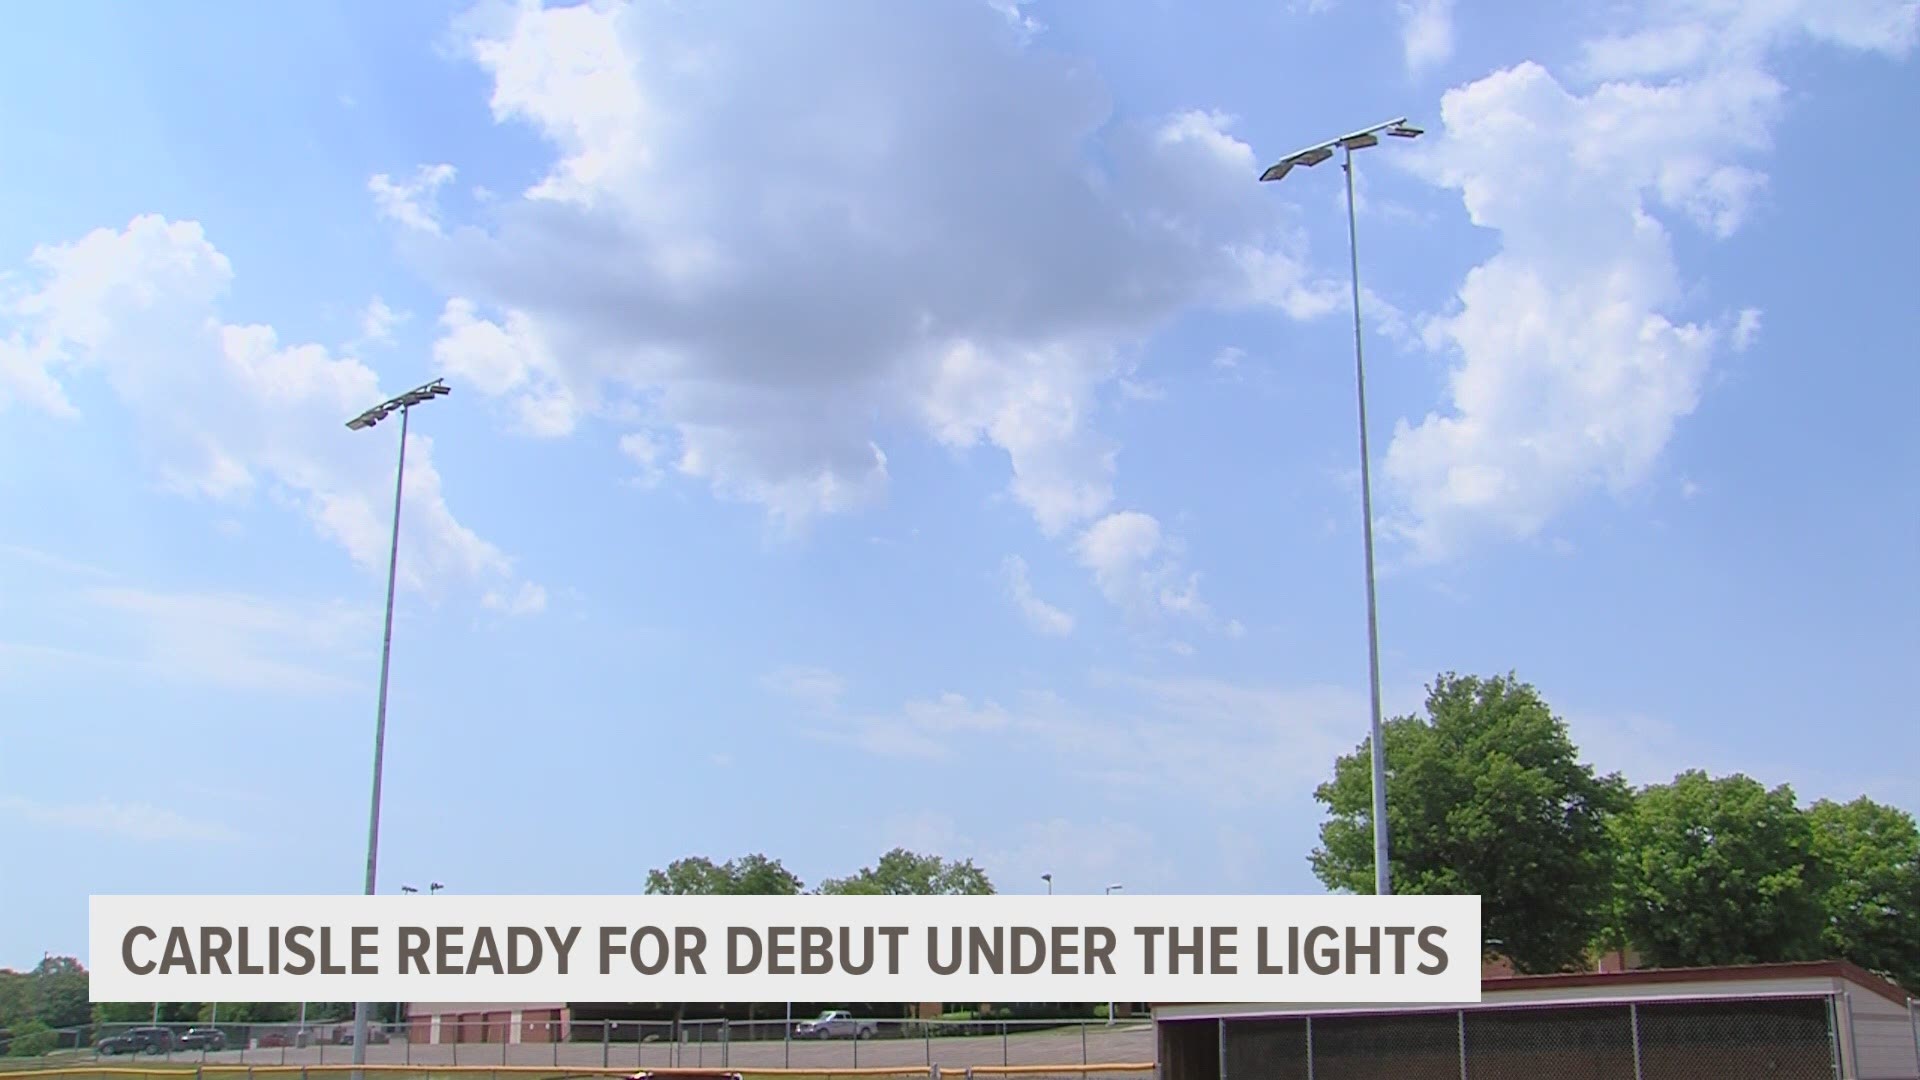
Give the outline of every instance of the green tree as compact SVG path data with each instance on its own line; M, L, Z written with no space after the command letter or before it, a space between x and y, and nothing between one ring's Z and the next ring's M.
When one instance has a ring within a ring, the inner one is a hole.
M792 895L802 892L803 883L778 861L757 853L716 864L708 857L692 857L676 860L664 868L649 871L645 889L648 894L665 895ZM678 1039L687 1004L676 1003L674 1018L674 1037Z
M84 1026L90 1020L91 1010L88 973L76 958L49 955L31 972L32 1016L54 1029Z
M118 1025L145 1024L154 1021L156 1009L154 1003L136 1003L114 1002L93 1004L91 1009L92 1023ZM185 1003L165 1002L158 1005L158 1021L163 1024L190 1023L197 1019L200 1003Z
M37 1018L30 1018L12 1027L12 1039L7 1046L7 1056L23 1058L43 1056L58 1046L59 1036L49 1025Z
M693 857L676 860L663 870L655 869L648 873L645 889L648 894L667 895L792 895L802 891L803 883L777 861L760 854L753 854L717 865L707 857Z
M11 1029L33 1017L32 993L29 976L13 970L0 968L0 1029Z
M1903 986L1920 989L1920 833L1912 814L1862 797L1843 804L1822 799L1807 810L1812 828L1814 851L1826 870L1824 941L1830 952L1888 976Z
M1644 788L1617 824L1620 859L1618 929L1652 966L1702 966L1815 959L1821 953L1827 879L1816 853L1812 822L1785 785L1769 790L1753 778L1737 774L1715 780L1695 769L1678 775L1671 783Z
M1617 775L1600 776L1580 759L1566 729L1533 687L1510 676L1485 679L1448 673L1429 687L1425 717L1399 717L1384 724L1391 876L1396 894L1479 894L1485 935L1523 972L1552 972L1581 962L1605 925L1613 877L1613 850L1608 824L1630 801L1626 785ZM1333 778L1314 792L1329 814L1310 860L1315 873L1328 887L1361 894L1374 892L1370 741L1336 760Z
M846 878L830 879L822 883L818 891L823 894L846 895L988 895L996 892L986 874L970 860L950 861L937 856L914 853L903 848L896 848L883 855L875 866L865 868Z

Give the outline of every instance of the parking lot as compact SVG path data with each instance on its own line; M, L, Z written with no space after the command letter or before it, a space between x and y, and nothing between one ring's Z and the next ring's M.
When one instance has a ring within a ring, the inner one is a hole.
M650 1042L482 1043L415 1044L402 1039L368 1047L367 1065L411 1065L549 1067L559 1070L596 1068L729 1068L734 1069L915 1067L936 1064L949 1071L984 1065L1054 1065L1147 1063L1154 1058L1152 1027L1145 1022L1125 1022L1111 1027L1098 1023L1008 1033L922 1038L884 1036L870 1039L796 1040ZM337 1065L352 1062L352 1048L340 1045L308 1045L104 1058L100 1062L138 1067L161 1063L240 1065Z

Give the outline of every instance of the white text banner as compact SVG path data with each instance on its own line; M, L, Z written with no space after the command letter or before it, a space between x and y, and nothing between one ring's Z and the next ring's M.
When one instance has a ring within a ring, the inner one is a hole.
M1468 896L1019 896L944 897L808 896L96 896L91 899L90 964L93 1001L565 1001L1024 1001L1456 1003L1480 1000L1480 898Z

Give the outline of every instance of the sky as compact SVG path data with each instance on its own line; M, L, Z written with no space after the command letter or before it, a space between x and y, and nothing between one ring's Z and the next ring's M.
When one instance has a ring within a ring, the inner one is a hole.
M896 844L981 863L1002 892L1185 892L1320 892L1306 862L1323 816L1311 793L1368 727L1366 610L1345 189L1336 162L1258 184L1263 167L1298 148L1401 115L1427 131L1358 154L1356 196L1385 708L1411 713L1439 673L1516 674L1539 688L1594 766L1652 784L1690 767L1790 784L1803 799L1869 796L1920 811L1911 685L1920 639L1912 309L1920 154L1908 138L1920 10L1911 0L1635 0L1565 9L1448 0L930 1L790 5L518 2L141 7L80 0L12 8L0 66L0 840L0 966L85 950L87 896L102 893L358 893L362 884L398 425L348 431L360 410L435 377L454 389L411 417L400 534L378 881L470 893L630 893L673 858L768 853L811 883L857 870Z

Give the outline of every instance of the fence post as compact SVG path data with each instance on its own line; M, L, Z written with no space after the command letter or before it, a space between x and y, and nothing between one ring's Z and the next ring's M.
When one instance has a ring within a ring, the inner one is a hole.
M1916 1012L1916 999L1909 998L1907 1004L1916 1057L1916 1069L1920 1069L1920 1012Z
M730 1063L731 1024L729 1018L722 1018L720 1030L721 1040L721 1068L727 1068Z
M1083 1066L1089 1063L1087 1022L1083 1020L1079 1024L1082 1046L1082 1062Z
M1464 1009L1457 1010L1459 1065L1460 1080L1468 1080L1467 1048Z
M1216 1019L1218 1052L1218 1074L1219 1080L1228 1080L1228 1066L1226 1021L1224 1017Z
M1312 1016L1308 1015L1305 1019L1307 1069L1307 1080L1314 1080L1315 1071L1313 1041L1313 1031Z
M1637 1002L1629 1002L1630 1028L1632 1042L1634 1073L1635 1080L1642 1080L1643 1075L1641 1038Z
M1008 1045L1008 1029L1006 1021L1001 1021L1001 1029L1003 1048L1003 1066L1010 1065L1010 1059Z
M1849 990L1840 990L1847 1000L1847 1059L1853 1062L1853 1075L1860 1076L1860 1031L1853 1024L1853 992Z
M1838 1014L1837 1003L1834 995L1828 994L1826 998L1829 1027L1829 1035L1831 1062L1836 1080L1843 1080L1843 1067L1838 1036Z
M933 1071L929 1080L939 1080L937 1066L934 1065L931 1053L931 1022L922 1020L923 1039L927 1063Z

